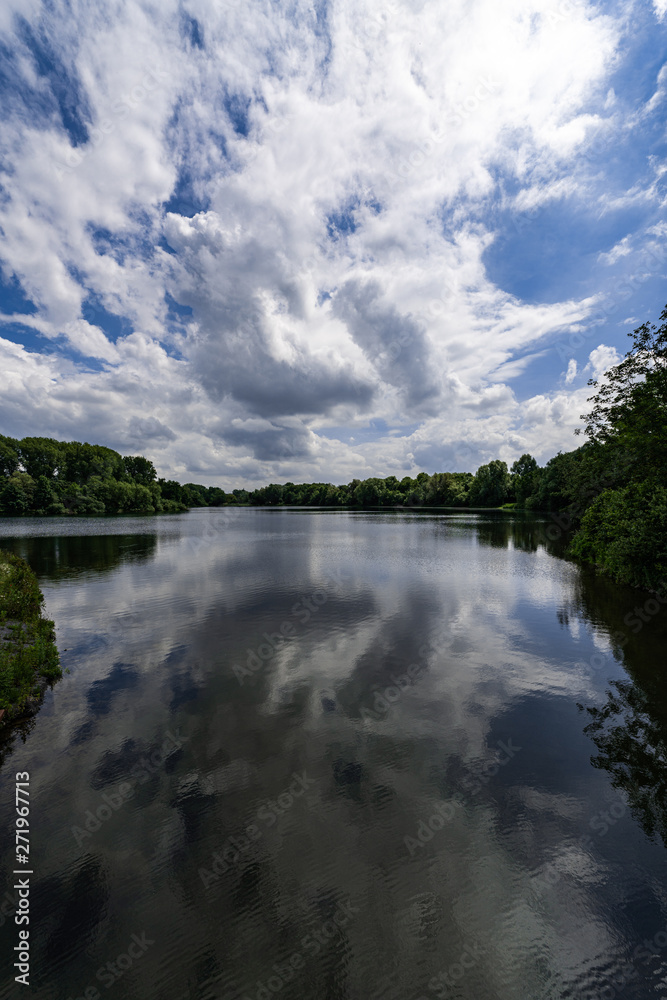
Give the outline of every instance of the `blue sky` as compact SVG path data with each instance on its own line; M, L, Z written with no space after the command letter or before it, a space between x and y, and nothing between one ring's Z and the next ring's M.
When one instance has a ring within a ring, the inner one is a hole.
M542 461L579 443L573 435L589 391L586 384L623 356L633 327L658 317L667 300L666 197L667 0L598 3L558 0L409 0L317 2L166 0L157 8L141 2L72 5L8 0L0 14L2 141L0 192L0 433L89 440L150 457L164 476L231 487L274 481L344 481L361 476L473 469L496 456L511 462L526 450Z

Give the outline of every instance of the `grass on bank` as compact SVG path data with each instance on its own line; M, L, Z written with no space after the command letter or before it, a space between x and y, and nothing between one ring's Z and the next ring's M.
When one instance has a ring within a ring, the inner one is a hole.
M52 682L62 676L55 639L54 623L43 617L43 598L36 576L25 561L16 555L0 550L0 710L4 710L3 722L23 713L30 698L40 696L47 682Z

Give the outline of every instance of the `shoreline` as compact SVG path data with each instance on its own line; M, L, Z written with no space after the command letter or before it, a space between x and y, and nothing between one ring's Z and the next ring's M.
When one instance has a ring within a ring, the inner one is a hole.
M15 721L36 713L43 699L46 689L63 676L55 639L54 622L44 617L43 610L44 599L35 574L23 558L0 549L0 730Z

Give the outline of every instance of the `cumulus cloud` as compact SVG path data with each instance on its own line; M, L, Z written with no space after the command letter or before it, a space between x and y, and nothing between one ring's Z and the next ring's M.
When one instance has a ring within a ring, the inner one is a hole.
M590 372L593 378L597 379L608 370L619 363L620 357L616 349L607 345L601 344L596 348L590 352L589 361L584 371Z
M128 431L128 440L140 445L149 442L151 448L158 447L165 447L168 442L174 441L178 438L175 433L155 416L144 418L134 416L129 420Z
M589 323L598 299L579 282L543 298L510 286L489 272L489 255L502 244L498 213L539 213L532 226L546 226L553 206L569 204L573 214L606 186L594 170L582 171L580 157L603 120L613 130L618 108L608 95L609 74L616 65L624 23L583 2L561 16L551 0L493 0L376 4L371 2L214 4L209 0L167 0L156 8L138 0L67 10L8 1L0 18L1 39L12 55L0 152L9 166L0 207L2 276L8 304L0 300L0 354L6 367L1 430L91 439L153 457L162 474L233 486L280 478L336 480L460 462L464 468L530 450L544 458L570 444L582 402L579 390L564 388L556 370L530 382L553 344ZM626 254L624 238L599 249L602 263ZM597 372L614 352L601 346L591 353L587 370ZM565 386L572 384L578 363L570 361Z
M403 390L405 394L405 405L414 411L419 411L437 397L440 391L430 360L430 349L424 326L408 315L401 315L391 302L382 303L382 289L377 279L364 283L357 280L349 280L336 292L333 313L344 322L352 337L373 365L379 376L386 384Z

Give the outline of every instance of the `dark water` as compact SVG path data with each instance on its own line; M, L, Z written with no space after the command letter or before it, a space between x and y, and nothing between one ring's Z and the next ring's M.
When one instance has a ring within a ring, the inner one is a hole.
M33 723L4 743L0 787L3 892L0 997L267 1000L389 1000L446 997L482 1000L667 997L667 733L666 610L655 600L586 575L543 543L546 523L502 515L203 510L176 517L79 521L1 521L2 545L26 556L38 573L68 673L49 694ZM31 773L31 987L16 986L11 962L18 929L12 920L14 775Z

